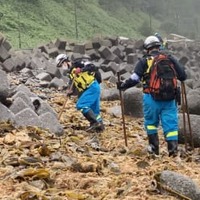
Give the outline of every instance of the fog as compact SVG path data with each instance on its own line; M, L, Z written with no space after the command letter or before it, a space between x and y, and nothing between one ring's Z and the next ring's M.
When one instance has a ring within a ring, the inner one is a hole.
M105 6L109 9L115 8L120 6L120 4L127 7L131 11L129 12L134 12L140 10L148 13L150 20L154 18L162 22L160 26L160 30L166 33L174 33L186 36L192 38L190 39L195 39L199 38L200 20L200 16L199 12L200 8L200 0L108 0L110 1L104 0L99 0L99 3Z

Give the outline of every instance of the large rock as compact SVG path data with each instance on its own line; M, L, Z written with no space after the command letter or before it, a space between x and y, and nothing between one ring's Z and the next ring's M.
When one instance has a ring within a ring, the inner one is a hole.
M190 114L195 114L200 115L200 106L199 102L200 96L200 88L195 88L197 89L193 89L189 91L187 95L187 99L188 107Z
M7 107L0 103L0 121L13 121L14 115Z
M39 117L32 109L28 108L24 109L16 114L14 118L14 124L18 127L35 126L40 127L40 121Z
M24 109L29 108L31 107L26 104L28 103L25 103L21 97L17 97L16 100L15 98L12 104L9 108L14 114L16 114Z
M4 71L0 69L0 101L4 101L9 95L9 89L10 89L8 80L7 75Z
M109 89L102 89L101 94L101 100L106 100L110 101L119 100L119 91L115 88L111 88Z
M162 172L161 172L159 176L158 178L157 176L158 181L163 185L161 186L165 186L173 191L179 193L177 194L183 195L191 199L192 200L199 200L200 198L200 189L198 185L191 179L188 177L178 173L171 171L166 170ZM164 190L164 192L168 191L170 190ZM162 191L162 188L161 189Z
M143 94L141 90L135 87L131 87L133 88L127 89L124 93L124 108L125 114L130 115L134 117L143 117Z
M52 133L57 134L55 135L59 136L63 135L64 131L63 127L61 125L56 117L52 113L48 112L46 113L45 113L41 115L40 116L39 118L41 123L40 126L42 128L47 129Z
M192 132L193 139L194 145L194 147L200 147L200 115L195 115L191 114L189 115L190 121ZM183 121L183 115L181 112L179 115L179 143L184 144L185 142L184 124ZM190 134L188 120L187 121L187 116L185 113L186 124L185 122L186 130L186 141L191 144L191 140L192 138Z

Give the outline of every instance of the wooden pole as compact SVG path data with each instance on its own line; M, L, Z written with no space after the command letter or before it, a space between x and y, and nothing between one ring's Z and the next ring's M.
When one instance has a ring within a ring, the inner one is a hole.
M123 129L125 142L125 146L129 147L128 146L127 138L126 131L125 121L124 112L124 103L123 99L122 92L123 91L119 90L120 100L121 107L122 119ZM120 84L120 74L121 73L117 72L118 81Z
M185 112L187 115L187 119L188 123L189 131L191 142L192 150L194 150L194 143L192 130L190 120L189 111L187 102L186 91L184 82L181 82L182 97L183 107L182 105L183 109L183 117L184 129L185 145L187 149L187 146L186 142L187 142L186 136L187 138L186 131L186 125Z
M58 116L58 120L60 120L62 114L65 108L69 98L68 93L67 92L67 96L62 108ZM74 82L72 82L70 88L69 87L69 92L71 92L73 88Z

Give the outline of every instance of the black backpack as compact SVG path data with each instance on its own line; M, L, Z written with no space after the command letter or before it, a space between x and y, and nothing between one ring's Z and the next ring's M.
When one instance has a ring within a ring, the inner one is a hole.
M155 100L171 100L176 99L177 89L177 77L176 72L174 68L174 65L168 57L168 55L164 54L160 54L153 57L151 57L147 58L148 69L147 69L149 76L148 84L148 88L149 92Z
M101 74L98 69L96 66L95 76L94 74L95 78L99 84L102 82L102 78Z

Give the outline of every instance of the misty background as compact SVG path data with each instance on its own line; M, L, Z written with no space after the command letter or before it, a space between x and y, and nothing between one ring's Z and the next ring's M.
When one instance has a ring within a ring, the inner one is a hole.
M0 30L7 38L12 45L16 48L30 48L36 45L48 42L57 38L66 38L71 40L80 41L86 40L98 36L123 36L131 38L143 38L158 31L161 35L166 36L171 33L179 34L192 39L199 40L200 14L199 15L200 6L200 0L112 0L33 0L0 0L1 5L0 10Z

